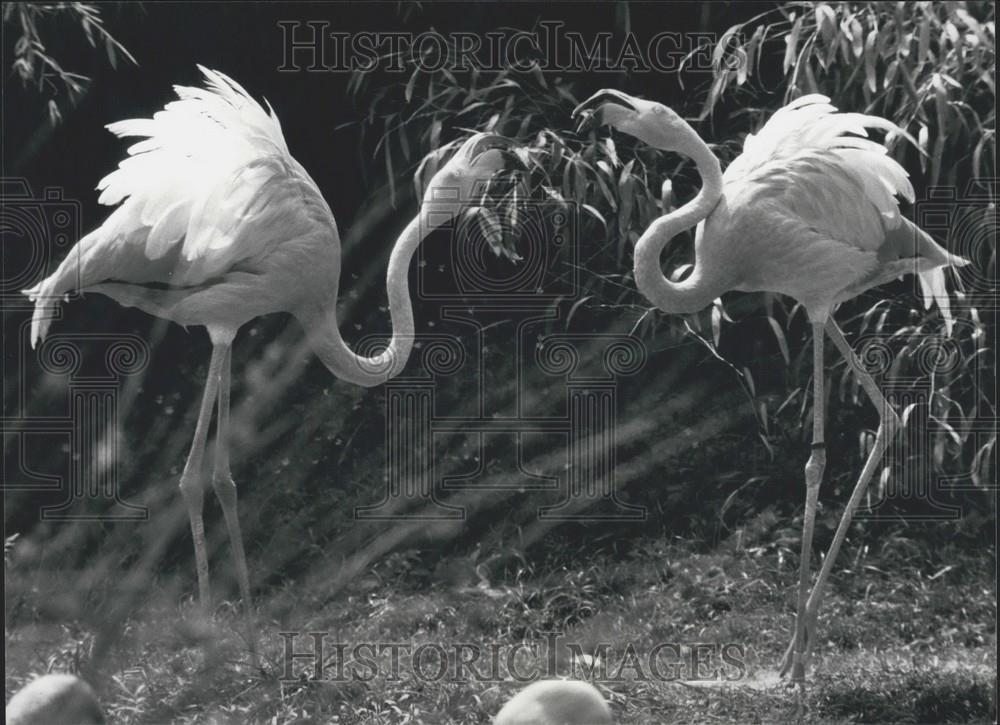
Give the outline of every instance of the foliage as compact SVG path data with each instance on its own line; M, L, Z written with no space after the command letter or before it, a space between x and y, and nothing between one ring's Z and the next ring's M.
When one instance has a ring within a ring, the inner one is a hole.
M765 81L761 67L769 51L782 53L781 69L785 102L806 93L826 93L839 107L889 118L919 140L921 169L929 185L955 184L970 173L975 179L995 177L995 7L994 3L928 2L805 3L789 2L746 23L731 26L714 47L714 78L700 114L705 118L728 93L753 80ZM897 146L901 158L906 147Z
M572 83L563 77L547 78L535 65L527 64L527 70L517 70L517 64L492 73L471 67L463 72L443 67L435 71L426 71L416 59L403 55L399 60L410 69L406 84L384 83L374 88L370 73L357 72L349 86L359 108L368 108L362 125L366 135L376 135L374 154L381 154L392 194L397 194L393 178L413 172L416 195L438 167L444 152L457 143L442 144L441 139L455 132L491 131L519 141L529 174L522 189L539 190L545 200L578 204L584 216L580 238L593 238L594 231L601 234L603 250L604 254L588 259L588 271L617 275L623 261L626 241L635 241L641 228L658 215L657 195L650 191L662 182L662 175L654 176L652 156L623 162L612 139L576 134L571 112L579 102ZM513 238L498 239L492 235L497 249L513 261L517 257ZM509 190L503 201L509 207L516 190ZM516 229L516 224L505 227L508 232Z
M545 76L529 59L495 74L444 69L426 73L413 58L402 58L411 70L405 83L383 83L370 93L371 75L357 73L351 86L360 107L368 109L364 128L375 137L389 178L416 170L416 187L437 167L442 135L458 129L492 130L518 140L529 169L527 188L578 209L580 257L586 282L564 319L588 329L601 324L600 311L635 312L634 334L676 344L686 339L698 342L736 374L757 419L760 439L771 454L783 438L804 436L809 420L807 333L799 308L774 295L763 295L766 325L755 336L774 340L770 355L762 361L760 347L721 342L723 323L756 324L746 317L746 295L718 301L705 313L682 318L658 314L633 289L629 251L643 229L673 203L674 187L687 196L699 183L690 161L672 159L623 137L576 131L571 112L582 96L572 78ZM685 101L703 126L725 110L723 138L711 145L725 163L739 153L741 131L760 125L779 105L803 93L823 92L841 109L882 115L909 132L918 147L886 139L901 164L921 168L927 185L971 177L984 180L995 175L994 13L992 4L934 3L790 3L727 29L713 49L713 78L703 92ZM993 410L994 400L976 381L977 371L992 365L977 298L960 294L956 311L964 321L951 343L942 342L937 313L922 310L913 294L893 293L887 302L881 289L875 304L870 295L844 306L843 322L865 336L889 338L895 359L888 372L910 369L916 381L932 380L933 464L939 470L960 466L979 487L990 477L996 437L977 439L970 422L979 410ZM507 210L482 215L494 250L517 262L517 235L507 196ZM837 359L835 385L840 401L866 409L843 361ZM665 262L675 280L689 270L690 244L674 243ZM779 358L787 369L786 390L774 400L768 367ZM978 206L975 226L989 225L996 208ZM926 367L931 356L958 354L959 363ZM871 433L863 432L857 443L862 459L871 447ZM787 90L777 98L762 88L779 79ZM996 249L973 261L988 268ZM924 419L903 410L904 425ZM966 240L948 240L962 254ZM702 137L719 134L706 128Z
M10 2L3 9L3 23L16 29L19 34L14 46L13 68L25 86L34 86L39 93L48 92L51 96L46 104L50 121L54 126L63 119L59 98L63 95L69 103L76 104L91 79L86 76L69 70L52 54L43 38L42 28L71 24L79 28L92 48L102 45L111 67L116 68L120 56L132 63L138 64L131 53L105 29L100 6L92 3L72 2L48 3Z
M21 534L15 533L5 537L4 548L4 561L7 566L10 562L12 553L15 547L17 540Z
M773 82L773 55L781 56L782 99L766 111L805 93L824 93L841 109L873 114L891 119L918 142L915 152L897 139L886 139L896 158L913 172L918 163L925 187L950 186L958 200L978 196L964 220L953 216L945 243L959 254L978 253L973 264L987 270L995 266L995 235L986 231L995 225L995 7L993 3L846 3L789 3L725 30L713 50L713 78L699 116L704 119L731 100L766 97L761 87ZM977 440L972 421L981 411L995 412L994 392L981 386L995 371L990 340L976 305L989 302L990 288L985 297L963 294L959 283L958 308L965 322L950 341L944 342L930 319L914 306L859 300L844 306L852 316L847 325L859 324L859 336L888 339L893 358L883 371L899 379L908 372L915 385L933 384L929 412L934 431L930 454L936 470L947 470L946 460L956 460L978 488L991 479L996 436ZM786 360L793 311L780 316L780 324L769 311L768 318ZM838 385L842 401L848 388L857 402L857 385L846 386L846 367ZM863 433L858 444L863 456L871 446L871 436ZM912 404L901 411L905 429L911 421ZM926 364L934 355L942 355L942 365ZM982 187L965 184L970 177ZM974 248L980 237L986 248ZM956 359L943 366L949 354Z

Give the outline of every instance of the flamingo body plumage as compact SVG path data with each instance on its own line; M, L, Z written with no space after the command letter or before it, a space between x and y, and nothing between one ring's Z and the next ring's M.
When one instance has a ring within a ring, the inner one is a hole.
M49 673L36 678L15 693L7 704L5 710L5 722L9 725L104 725L106 719L94 690L85 681L74 675L63 673Z
M582 680L538 680L528 685L513 696L493 719L493 725L612 725L613 721L611 709L604 697L594 685Z
M866 138L868 127L897 132L895 125L879 117L838 112L825 96L815 95L801 97L775 113L758 133L747 136L742 154L725 169L721 200L707 220L705 238L741 257L733 290L768 291L789 295L803 304L813 322L825 321L835 305L907 273L918 273L924 285L926 303L936 300L950 324L941 266L965 264L965 260L952 255L900 213L897 196L913 203L915 193L904 169L889 156L885 146Z
M55 308L70 291L99 292L121 303L185 326L205 326L213 343L213 353L190 452L179 484L188 509L195 549L200 601L206 608L210 601L208 566L202 517L203 498L201 470L213 408L218 410L217 439L212 484L225 513L253 651L248 575L237 513L236 490L230 473L228 440L231 344L240 327L260 315L288 311L300 320L317 355L336 377L365 387L380 384L402 371L413 346L414 328L407 278L408 265L419 243L434 228L459 214L473 198L472 189L513 160L508 139L480 132L467 139L430 180L418 212L398 238L391 253L386 278L393 333L387 349L369 358L353 353L339 333L336 308L340 271L340 241L334 217L315 182L290 153L274 109L266 110L237 83L221 73L198 66L205 79L205 87L174 86L178 97L148 119L124 120L107 126L118 137L139 137L117 169L99 182L100 203L117 207L99 227L81 239L52 274L24 293L35 302L29 339L33 347L46 336Z
M101 226L83 238L52 275L27 293L44 302L36 307L30 336L33 345L45 335L50 319L48 312L64 293L76 289L102 292L122 303L181 324L236 329L259 315L298 309L305 295L330 288L335 301L339 274L339 237L331 211L308 173L289 153L276 114L266 112L240 86L223 75L203 68L207 88L174 87L179 97L149 119L124 120L107 126L118 137L143 137L128 149L129 156L98 184L100 203L118 207Z
M802 684L815 636L815 624L824 586L855 510L899 421L870 375L862 368L831 314L838 304L906 273L918 274L926 307L936 300L949 331L952 321L943 268L965 266L968 261L947 251L899 212L898 197L914 202L914 191L904 169L888 155L887 147L868 138L867 128L903 134L895 124L875 116L839 112L824 95L801 96L773 114L756 134L747 135L742 153L722 172L717 158L689 124L665 105L603 89L575 109L584 118L581 127L595 122L613 127L659 149L681 153L695 161L703 186L692 201L654 220L636 242L634 273L638 290L665 313L694 313L730 290L777 292L801 302L813 327L814 404L812 453L805 467L806 494L795 635L780 668ZM808 590L809 562L819 486L825 465L823 335L829 335L880 412L881 423L873 447L852 494L812 592ZM678 281L663 275L659 255L676 234L696 224L694 263L688 276Z

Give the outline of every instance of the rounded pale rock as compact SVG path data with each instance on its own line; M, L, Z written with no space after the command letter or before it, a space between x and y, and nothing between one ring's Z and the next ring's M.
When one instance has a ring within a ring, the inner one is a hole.
M536 682L524 688L508 701L494 719L494 725L613 725L612 714L609 706L599 691L591 683L575 680L546 680Z
M106 722L94 691L88 684L76 676L67 674L47 674L34 680L17 692L6 706L5 717L7 725L102 725Z

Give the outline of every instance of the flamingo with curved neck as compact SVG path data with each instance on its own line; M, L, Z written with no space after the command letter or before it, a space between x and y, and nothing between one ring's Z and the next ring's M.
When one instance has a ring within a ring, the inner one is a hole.
M580 126L609 125L663 151L679 152L695 161L703 186L691 202L655 220L637 241L634 258L636 288L658 308L669 313L695 313L729 290L779 292L802 302L813 328L814 408L812 453L805 467L806 496L795 633L781 666L782 675L791 670L793 681L803 683L813 644L823 590L856 508L899 422L871 376L859 364L831 313L838 303L909 272L918 273L927 305L936 300L949 331L952 323L942 268L969 264L965 259L951 254L899 213L896 194L913 202L914 193L905 171L887 155L886 147L867 138L867 127L902 133L893 123L878 117L837 111L823 95L803 96L776 112L757 134L747 136L742 154L722 174L718 160L690 125L668 107L612 90L601 90L574 111L583 118ZM829 334L879 411L881 419L876 440L849 501L813 589L808 591L809 563L819 486L825 465L823 333ZM660 254L677 233L700 223L695 242L695 262L688 277L672 283L661 270Z
M348 347L339 330L336 310L341 263L340 241L335 220L317 185L289 151L274 111L266 112L240 85L226 76L199 66L206 80L205 88L174 87L179 97L151 118L122 121L108 126L115 135L139 137L117 169L99 183L101 203L117 207L99 228L82 238L54 273L24 293L35 303L30 336L32 347L45 337L59 303L71 291L100 292L123 304L186 326L205 325L214 346L191 447L180 481L194 541L200 603L207 609L211 599L203 519L202 465L213 407L218 406L217 439L212 485L221 503L231 542L253 657L256 639L251 622L249 579L237 510L237 497L229 462L229 413L231 346L238 329L260 315L288 311L301 321L318 356L337 377L362 386L378 385L401 372L413 346L414 326L407 280L408 265L421 240L434 228L462 212L475 184L504 167L511 142L491 134L477 134L468 139L430 181L419 211L397 239L390 257L386 280L393 331L387 350L372 357L359 356Z

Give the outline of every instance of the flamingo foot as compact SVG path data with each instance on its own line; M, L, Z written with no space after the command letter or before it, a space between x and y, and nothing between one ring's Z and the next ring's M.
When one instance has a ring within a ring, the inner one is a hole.
M789 685L796 689L794 722L803 722L808 711L805 678L809 657L809 648L798 657L795 652L795 642L794 637L785 652L779 670L779 676L784 678L790 674L790 680ZM807 624L807 637L811 636L811 630Z
M815 640L816 622L817 617L815 612L811 612L807 609L804 620L804 641L801 655L796 662L795 643L794 635L782 658L779 668L779 675L783 678L791 674L790 679L792 683L804 682L806 672L811 659L813 644Z

